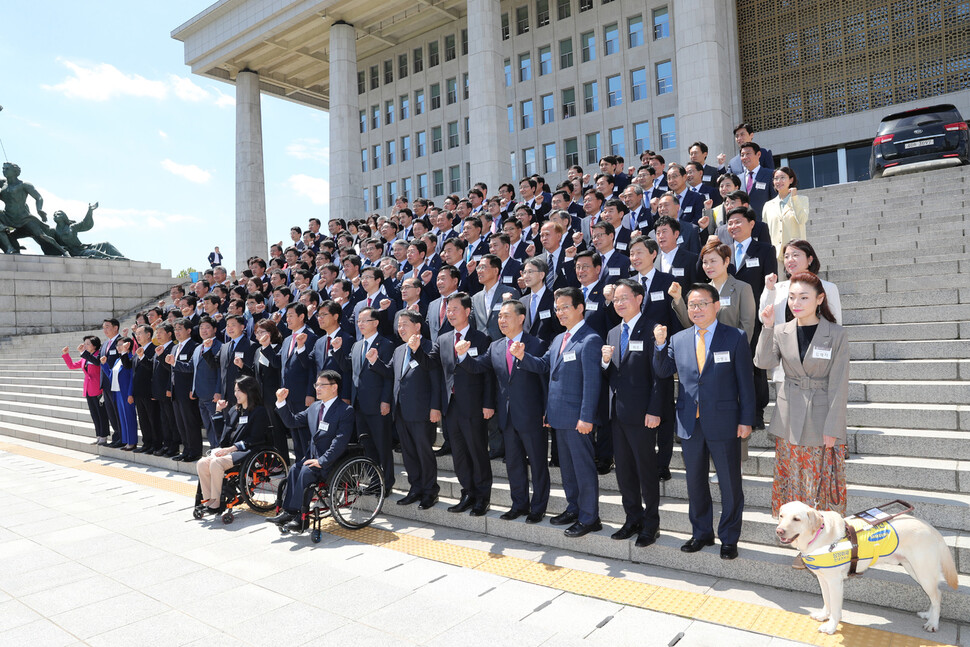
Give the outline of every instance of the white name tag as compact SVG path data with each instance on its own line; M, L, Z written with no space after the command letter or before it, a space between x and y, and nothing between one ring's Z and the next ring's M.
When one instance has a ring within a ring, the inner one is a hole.
M492 307L493 312L497 312L501 310L502 304L501 303L493 305L493 309Z
M664 301L664 293L661 291L650 292L650 301L655 302Z
M598 309L598 303L590 303L586 305L586 311L589 312L596 312Z
M324 431L328 431L329 429L329 423L321 421L319 428L320 430Z
M685 208L684 207L683 213L688 213L692 212L692 205Z
M479 353L477 348L473 347L470 347L467 352L468 355L472 357L477 357Z
M710 175L705 175L703 176L702 177L702 181L706 183L706 182L710 182L712 178L711 177Z
M270 362L267 357L261 354L260 353L259 359L258 361L260 365L265 366L269 366Z
M179 361L187 361L188 359L188 358L187 354L181 354L179 357Z
M719 301L720 301L721 308L722 307L727 307L731 306L731 297L729 296L727 297L721 297Z
M113 349L111 350L110 350L108 354L111 355L116 355L117 353L117 351Z
M233 356L237 359L243 359L244 357L244 352L235 352Z
M472 256L472 258L473 261L477 262L481 261L482 257L481 255L476 255Z
M630 341L629 346L629 350L637 352L642 352L644 348L644 341Z
M682 236L678 236L677 241L678 244L683 244L684 242L684 240Z
M248 423L248 416L243 416L239 418L238 423L240 424L244 424Z
M608 268L608 275L611 276L619 276L620 274L620 268Z
M549 319L551 316L551 311L549 310L544 310L538 312L539 319L542 320Z
M505 284L512 284L513 278L514 277L508 276L503 276L501 281Z
M760 259L756 258L748 258L744 261L746 266L751 268L760 267Z
M563 355L563 361L566 362L574 361L576 358L576 353L573 351L569 352L568 352Z
M617 243L615 247L619 250L626 250L628 247L627 243Z
M680 268L672 267L671 270L671 274L676 277L682 277L686 274L684 268Z
M812 357L816 359L831 360L831 349L823 348L814 348L813 351Z
M409 367L412 369L418 368L419 364L417 360L412 359L409 363Z
M715 363L730 363L730 351L719 351L714 353L714 359Z
M755 189L762 190L766 189L766 183L764 182L756 182L755 185Z

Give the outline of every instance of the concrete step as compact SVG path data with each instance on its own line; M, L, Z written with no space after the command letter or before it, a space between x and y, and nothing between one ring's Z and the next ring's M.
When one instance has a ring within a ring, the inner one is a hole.
M911 252L879 251L879 247L871 247L869 252L864 251L849 255L819 257L823 267L827 269L853 269L868 270L867 274L882 273L884 267L887 273L912 265L924 262L949 262L954 263L966 259L965 253L967 245L962 238L945 244L940 244L923 254ZM949 271L954 269L952 264Z
M847 325L846 330L850 341L913 341L936 340L954 340L960 337L960 326L958 322L927 322L921 323L887 324L869 325L865 324L857 325Z
M901 359L897 360L859 360L850 362L850 378L854 380L894 380L898 379L913 380L925 379L932 380L945 380L970 379L970 360L950 359Z
M820 207L820 211L810 214L808 229L811 235L813 245L826 246L830 241L851 242L855 239L879 236L893 237L912 236L920 234L932 234L939 231L958 230L965 228L963 223L970 222L966 214L958 210L941 213L919 212L913 214L911 218L901 219L887 218L881 213L876 217L866 221L851 220L833 221L825 221L820 218L825 209ZM819 224L813 227L813 221Z
M970 304L958 305L933 305L908 307L902 306L884 308L848 309L843 310L844 323L848 325L859 324L932 322L949 321L959 321L961 330L960 337L965 339L967 330L966 321L970 316ZM899 294L900 302L906 302L906 295Z
M877 278L867 277L843 281L837 284L840 295L849 295L875 293L889 293L910 292L925 289L928 281L922 277ZM970 274L949 274L947 278L947 286L954 288L970 288Z
M850 342L850 355L852 359L866 360L881 359L965 359L970 358L970 339L923 341L856 341Z
M901 403L952 404L957 405L970 402L970 382L948 381L891 380L879 381L853 380L849 382L848 401L856 403ZM778 388L776 384L769 383L770 400L774 402Z
M911 279L919 277L930 277L927 281L929 285L934 287L940 284L939 277L970 273L970 260L963 258L953 259L932 257L918 263L911 259L894 264L863 262L847 268L835 267L831 262L823 264L820 270L822 277L838 285L843 281L874 278L899 279ZM951 297L949 303L955 302Z

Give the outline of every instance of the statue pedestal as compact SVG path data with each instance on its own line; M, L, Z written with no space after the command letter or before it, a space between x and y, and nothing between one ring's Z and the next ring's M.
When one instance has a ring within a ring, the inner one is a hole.
M173 278L171 270L163 270L159 264L126 260L106 260L28 255L0 255L0 337L19 335L92 330L98 328L104 318L121 318L146 304L161 297L167 298L171 286L185 281Z

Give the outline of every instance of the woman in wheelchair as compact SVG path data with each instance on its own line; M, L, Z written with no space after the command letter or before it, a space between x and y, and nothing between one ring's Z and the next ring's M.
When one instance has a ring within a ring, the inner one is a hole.
M244 461L254 449L273 445L268 413L262 405L258 382L252 377L243 375L236 380L233 391L238 405L226 412L227 401L219 400L213 421L220 438L220 447L211 449L197 464L203 512L210 514L218 514L223 511L221 497L223 481L226 471Z

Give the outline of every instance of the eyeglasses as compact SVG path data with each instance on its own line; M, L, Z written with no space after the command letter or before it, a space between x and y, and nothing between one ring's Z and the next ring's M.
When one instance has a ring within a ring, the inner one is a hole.
M329 382L325 383L320 382L316 382L314 386L318 388L321 388L329 386L336 386L336 383Z
M635 300L633 296L621 296L619 297L614 297L613 301L616 304L620 304Z
M570 305L568 306L556 306L554 311L558 313L567 311L570 309L574 309L575 306Z
M701 310L705 308L713 303L713 301L705 301L701 302L695 302L687 304L687 309L691 311L697 311Z

